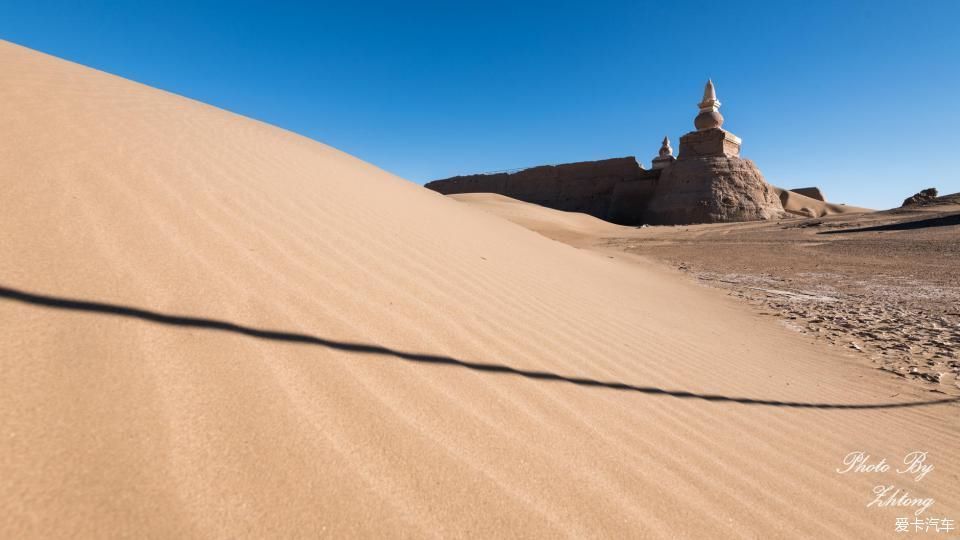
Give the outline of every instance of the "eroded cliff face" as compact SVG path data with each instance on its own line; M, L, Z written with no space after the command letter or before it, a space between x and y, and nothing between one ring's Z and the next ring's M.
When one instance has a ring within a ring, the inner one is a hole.
M766 182L758 168L750 160L729 156L708 156L679 159L669 167L663 170L654 194L644 214L644 221L651 224L684 224L764 220L777 218L785 214L775 189Z

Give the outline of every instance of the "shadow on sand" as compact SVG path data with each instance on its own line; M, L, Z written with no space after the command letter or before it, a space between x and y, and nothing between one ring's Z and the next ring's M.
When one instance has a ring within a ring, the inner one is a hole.
M882 225L852 229L845 229L819 232L818 234L838 234L879 231L893 231L912 230L935 227L956 225L960 225L960 214L949 215L919 220Z
M730 402L749 405L797 408L862 410L867 409L888 409L927 406L958 402L960 398L948 398L930 401L914 402L860 404L796 402L747 398L673 390L557 374L550 372L519 369L507 365L473 362L446 356L400 351L378 345L338 341L306 334L254 328L220 320L166 314L139 308L107 303L65 298L26 292L11 288L0 286L0 298L32 305L58 309L133 318L160 324L229 332L260 339L312 345L351 353L394 357L408 362L452 366L483 372L510 375L536 380L566 383L582 386L666 396L684 399L696 399L714 402Z

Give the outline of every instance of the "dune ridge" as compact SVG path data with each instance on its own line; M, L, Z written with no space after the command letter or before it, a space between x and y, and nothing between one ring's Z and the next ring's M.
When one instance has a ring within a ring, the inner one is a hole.
M815 199L793 191L774 187L778 195L785 211L796 216L817 218L832 215L862 213L867 213L875 211L874 210L842 204L831 203Z
M584 213L557 210L525 202L495 193L467 193L446 195L450 198L465 203L470 207L479 209L555 240L575 245L580 241L606 235L614 235L633 228L614 224Z
M857 449L892 460L910 450L927 450L938 469L909 491L936 497L932 515L960 517L956 482L960 422L955 403L869 410L779 406L775 402L847 405L937 401L929 396L758 318L717 293L687 284L669 272L577 250L424 189L321 143L241 116L0 41L0 286L22 296L0 296L0 536L9 537L571 536L644 536L875 538L890 535L901 510L865 508L876 478L836 474L842 456ZM769 401L766 405L684 398L519 376L462 365L404 361L388 351L444 357L520 370L681 392ZM204 320L367 347L371 354L172 321Z

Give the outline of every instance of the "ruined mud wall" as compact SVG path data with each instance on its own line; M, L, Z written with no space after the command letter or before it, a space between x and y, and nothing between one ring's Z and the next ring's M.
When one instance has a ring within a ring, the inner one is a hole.
M648 171L641 168L634 157L624 157L605 160L536 167L512 173L460 176L428 183L425 187L443 194L475 193L482 192L496 193L520 200L560 210L586 213L602 219L623 224L641 224L644 210L654 191L660 171Z
M790 189L792 192L821 201L826 201L824 196L821 190L817 187L806 187L804 188L798 188Z
M762 174L752 161L735 156L717 155L684 158L682 152L680 158L664 170L653 198L649 204L645 218L650 224L666 225L752 221L780 218L785 212L775 188L766 182Z

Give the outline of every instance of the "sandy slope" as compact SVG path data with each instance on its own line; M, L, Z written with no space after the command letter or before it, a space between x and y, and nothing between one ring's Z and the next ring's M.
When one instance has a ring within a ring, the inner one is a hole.
M687 285L674 276L572 248L414 185L316 142L217 109L0 42L0 424L0 537L227 537L492 535L545 536L877 537L894 534L894 519L911 511L866 508L871 488L884 479L937 501L925 515L960 518L958 483L960 428L956 404L900 408L834 408L810 404L910 403L936 399L871 370L851 365L711 291ZM937 467L924 481L836 474L842 456L857 449L891 460L919 448Z
M575 247L619 257L625 254L640 255L637 264L665 263L702 284L722 288L756 308L755 312L780 317L785 325L825 344L840 348L862 362L926 386L930 390L960 397L960 276L957 272L957 259L960 254L960 194L944 196L926 204L881 211L847 211L817 218L794 217L769 221L657 227L621 227L573 213L558 211L492 194L477 193L468 197L454 196L459 201Z
M522 201L498 194L490 193L449 194L449 197L522 226L556 240L574 244L599 237L621 235L634 228L617 225L583 213L561 211Z
M778 195L784 208L788 213L803 217L823 217L831 215L863 213L866 213L874 211L869 209L821 201L804 195L780 188L775 188Z

